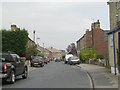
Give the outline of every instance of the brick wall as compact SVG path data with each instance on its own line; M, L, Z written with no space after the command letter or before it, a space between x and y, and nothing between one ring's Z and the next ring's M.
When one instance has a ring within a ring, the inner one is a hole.
M92 35L91 31L86 31L86 35L85 33L86 37L86 48L92 48Z
M104 31L102 29L98 28L93 30L94 43L94 47L98 53L104 55L106 57L107 57L108 51L108 43L105 39L104 35Z

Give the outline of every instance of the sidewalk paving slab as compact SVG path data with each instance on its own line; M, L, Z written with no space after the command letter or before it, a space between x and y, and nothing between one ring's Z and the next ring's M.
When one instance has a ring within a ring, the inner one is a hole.
M94 80L95 88L118 88L118 76L115 75L109 72L111 71L105 67L99 66L99 65L85 64L79 64L81 65L77 65L80 67L88 72L89 72L93 79Z

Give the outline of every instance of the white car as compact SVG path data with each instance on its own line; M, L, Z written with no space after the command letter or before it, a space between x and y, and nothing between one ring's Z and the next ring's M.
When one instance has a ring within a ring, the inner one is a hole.
M80 59L78 57L74 56L72 58L71 56L68 60L68 64L72 65L75 64L73 65L77 64L80 64Z
M73 55L71 54L66 54L64 62L66 65L68 63L68 59L71 57L73 57Z

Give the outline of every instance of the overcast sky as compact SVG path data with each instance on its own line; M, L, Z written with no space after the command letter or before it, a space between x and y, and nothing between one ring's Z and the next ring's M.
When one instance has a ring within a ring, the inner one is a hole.
M66 2L42 2L8 2L6 1L6 2L2 2L2 27L0 28L10 29L10 25L12 24L16 24L19 28L24 28L28 30L30 38L33 39L33 30L37 31L36 32L36 38L41 38L36 41L40 43L40 45L46 44L45 45L45 47L50 47L52 46L59 49L66 49L66 48L70 43L75 42L85 33L86 29L90 29L91 26L90 26L93 21L97 21L97 19L99 19L101 23L101 28L105 30L109 30L109 9L107 3L107 0L106 1L106 2L75 2L72 0Z

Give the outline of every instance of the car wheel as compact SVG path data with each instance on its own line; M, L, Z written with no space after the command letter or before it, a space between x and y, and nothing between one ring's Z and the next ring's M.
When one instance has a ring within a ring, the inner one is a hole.
M33 67L33 66L32 62L30 66Z
M67 61L65 61L65 64L67 64Z
M24 79L26 79L28 76L28 72L27 68L25 68L24 73L25 74L21 77Z
M40 64L40 67L43 67L43 64Z
M14 71L11 71L10 80L10 82L8 83L14 84L15 80L15 75Z

